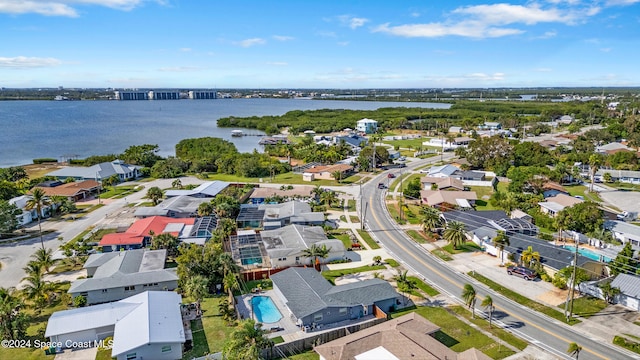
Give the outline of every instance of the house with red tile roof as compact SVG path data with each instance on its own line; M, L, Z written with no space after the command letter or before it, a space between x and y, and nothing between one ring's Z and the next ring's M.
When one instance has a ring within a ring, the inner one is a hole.
M101 188L101 184L94 180L86 180L82 181L76 181L68 183L63 183L59 181L50 181L40 184L34 188L42 189L46 196L63 196L68 198L73 201L79 201L91 197L99 192Z
M118 251L122 249L126 250L131 249L139 249L150 245L152 236L164 233L169 233L175 236L180 237L188 235L196 222L196 218L173 218L161 216L154 216L141 219L132 224L125 232L108 234L104 236L99 243L104 252Z

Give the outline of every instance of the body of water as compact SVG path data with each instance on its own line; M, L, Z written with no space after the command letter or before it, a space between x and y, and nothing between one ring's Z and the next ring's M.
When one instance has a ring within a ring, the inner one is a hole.
M219 118L231 116L244 117L250 116L281 115L292 110L336 109L373 110L383 107L404 107L449 108L449 104L433 103L385 102L277 99L217 99L213 100L132 101L0 101L0 167L30 164L34 158L49 157L61 160L71 155L83 158L93 155L120 153L131 145L158 144L162 156L175 155L175 145L182 139L202 137L217 137L232 141L240 152L250 152L256 149L260 150L259 136L231 137L231 128L218 128L216 122ZM248 129L246 133L262 133L257 130Z
M609 258L596 252L583 248L578 248L578 253L581 255L593 260L607 262L605 263L611 262L612 259ZM566 245L562 247L573 252L575 252L575 246Z

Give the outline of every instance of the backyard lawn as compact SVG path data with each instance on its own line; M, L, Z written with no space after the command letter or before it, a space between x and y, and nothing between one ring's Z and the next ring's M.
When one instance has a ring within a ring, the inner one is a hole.
M192 329L194 337L194 345L192 350L183 354L183 359L190 359L194 357L202 356L209 353L214 353L222 351L225 339L229 337L235 326L228 326L219 313L218 309L218 305L220 301L226 298L226 296L207 297L201 302L201 307L203 314L201 321L196 321L192 322Z

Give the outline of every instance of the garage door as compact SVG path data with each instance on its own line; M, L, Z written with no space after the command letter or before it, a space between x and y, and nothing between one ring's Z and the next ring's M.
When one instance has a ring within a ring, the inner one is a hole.
M640 310L639 308L640 306L638 299L632 297L624 296L623 296L621 300L621 304L633 310L638 311Z
M92 342L97 340L95 329L88 330L72 333L61 335L57 338L63 343L63 346L69 345L69 343L78 342Z

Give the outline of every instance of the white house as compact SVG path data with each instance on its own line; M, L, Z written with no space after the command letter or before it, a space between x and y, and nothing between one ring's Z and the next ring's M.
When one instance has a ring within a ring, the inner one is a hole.
M613 220L609 220L604 222L604 228L610 231L616 239L620 240L623 243L631 242L633 248L637 250L640 249L640 226L634 225L623 221Z
M9 204L15 205L18 209L22 210L22 213L16 216L17 219L20 226L24 226L38 219L37 209L27 210L26 211L27 203L32 197L29 195L23 195L18 197L15 197L9 200ZM50 216L52 206L43 206L41 213L41 217L45 218Z
M119 360L155 359L160 360L182 359L182 346L185 341L185 334L181 312L181 296L175 292L161 291L148 291L116 302L61 311L53 313L49 319L45 333L45 337L57 344L56 348L78 348L77 343L82 343L99 346L99 341L111 336L113 337L112 356Z
M303 251L309 248L314 244L319 247L326 246L329 250L329 254L327 258L320 260L327 262L334 260L344 259L345 253L345 248L343 242L337 239L328 239L321 227L313 226L293 225L289 225L278 229L263 231L261 233L262 242L271 261L272 267L279 268L307 264L311 264L313 260L304 256Z
M616 276L616 277L611 283L612 287L620 289L620 294L616 296L617 303L622 305L635 311L640 311L640 277L623 273Z
M87 167L79 167L71 166L60 169L47 174L47 176L52 176L60 179L73 178L80 180L92 180L100 181L108 178L113 175L117 175L120 181L124 181L139 178L142 174L141 172L142 166L126 164L124 161L117 159L111 162L106 162Z
M356 131L361 132L368 134L371 134L376 132L378 128L378 122L375 120L364 118L365 119L358 120L357 123L356 127Z

